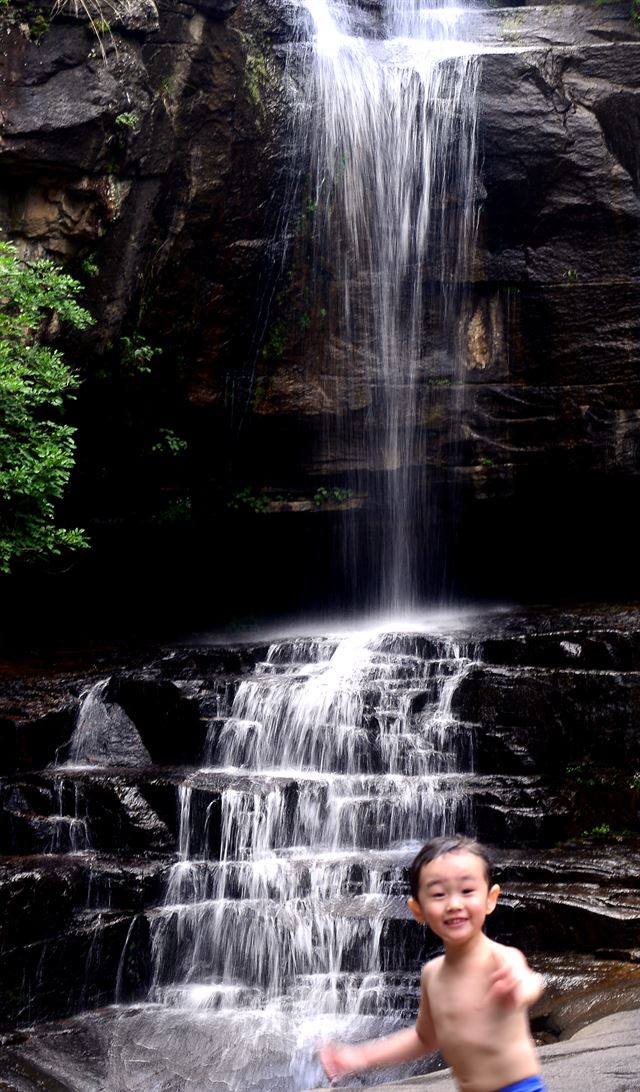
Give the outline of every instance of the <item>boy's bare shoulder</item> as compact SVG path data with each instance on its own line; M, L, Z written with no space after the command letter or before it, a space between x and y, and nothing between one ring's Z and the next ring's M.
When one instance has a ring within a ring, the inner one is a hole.
M506 961L520 965L527 963L524 954L518 948L501 943L487 938L490 949L497 958L502 962Z
M444 960L444 954L433 958L423 965L421 973L421 979L423 983L425 983L433 978L433 976L437 974Z

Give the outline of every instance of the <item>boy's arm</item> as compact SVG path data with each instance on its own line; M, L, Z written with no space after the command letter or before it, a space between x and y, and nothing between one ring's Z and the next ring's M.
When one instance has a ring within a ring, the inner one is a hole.
M348 1073L370 1068L397 1064L417 1059L437 1049L436 1037L430 1012L426 986L427 966L422 971L420 1008L415 1026L381 1039L355 1044L340 1045L332 1043L324 1043L319 1049L320 1060L330 1080Z
M525 1008L531 1006L541 995L544 989L544 980L542 976L532 971L521 952L515 948L497 947L493 950L496 967L489 980L489 993L492 998L517 1007Z

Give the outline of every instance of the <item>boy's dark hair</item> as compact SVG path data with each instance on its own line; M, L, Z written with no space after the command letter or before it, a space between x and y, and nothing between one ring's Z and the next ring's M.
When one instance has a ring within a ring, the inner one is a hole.
M492 873L493 865L490 857L485 847L473 839L460 835L452 835L432 839L422 847L410 865L410 887L413 898L418 900L420 885L420 876L422 868L427 864L440 857L453 852L468 852L480 857L484 864L485 875L489 889L492 885Z

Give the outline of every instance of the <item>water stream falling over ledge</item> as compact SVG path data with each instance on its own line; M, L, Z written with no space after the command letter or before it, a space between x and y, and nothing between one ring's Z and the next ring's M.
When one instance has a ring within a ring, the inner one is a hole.
M149 1000L170 1010L212 1012L225 1035L231 1022L242 1052L251 1056L255 1074L251 1079L244 1068L236 1088L262 1088L264 1042L254 1023L289 1055L269 1072L280 1088L301 1089L320 1079L312 1052L317 1035L339 1025L342 1034L360 1036L367 1025L383 1031L397 1025L412 989L393 940L393 931L403 910L403 871L418 845L429 835L451 831L470 822L460 772L471 767L472 733L451 715L451 697L473 661L457 641L380 633L330 639L303 638L271 644L265 661L239 686L229 716L211 722L204 767L181 783L178 858L170 873L164 903L151 918L153 981Z
M383 36L366 37L357 31L358 8L337 0L302 0L314 32L308 87L313 109L307 116L312 181L307 206L314 218L313 297L325 317L328 336L323 380L328 403L336 407L336 418L327 415L325 443L350 490L362 501L364 511L347 520L342 552L349 600L396 614L423 601L426 588L444 598L450 591L445 542L436 530L435 481L442 487L442 454L430 440L443 409L434 395L438 387L451 386L450 419L444 432L448 454L459 441L459 386L463 365L464 302L476 228L476 95L480 58L464 39L464 10L430 4L390 2L384 5ZM346 390L351 390L359 409L346 405Z

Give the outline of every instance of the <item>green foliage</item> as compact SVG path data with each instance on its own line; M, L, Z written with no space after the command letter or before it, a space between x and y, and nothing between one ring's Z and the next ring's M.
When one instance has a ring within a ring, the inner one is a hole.
M594 839L603 838L638 838L637 832L628 828L616 829L612 828L609 823L603 822L587 830L582 831L581 838L590 838Z
M484 468L493 468L497 465L494 460L490 458L484 458L480 460L479 465Z
M332 502L340 502L348 500L352 494L352 490L347 488L335 487L328 488L326 487L320 487L315 493L313 497L313 501L316 507L321 507L326 504Z
M40 11L29 23L29 34L32 39L38 42L50 28L50 20Z
M74 429L60 420L64 405L77 383L61 352L42 342L51 316L80 330L94 320L76 301L82 286L47 259L21 264L12 245L0 242L0 571L8 573L14 560L40 558L59 553L64 547L75 548L88 545L82 531L57 527L55 521L55 502L61 498L74 465Z
M251 403L253 411L257 411L264 400L266 395L266 381L264 377L258 376L255 381L253 391Z
M569 284L574 284L578 282L579 276L578 271L574 269L567 269L563 275L563 279Z
M568 777L576 783L584 785L592 786L598 783L593 775L593 772L583 764L569 765L566 771Z
M151 362L154 357L162 353L162 349L150 346L141 334L135 332L130 336L123 336L118 340L121 347L121 367L123 374L132 377L151 373Z
M582 837L599 838L608 836L612 834L611 828L608 823L601 823L588 830L582 831Z
M175 457L185 452L188 446L187 441L181 437L172 430L167 428L159 429L160 438L151 448L152 453L159 455Z
M191 502L189 498L182 496L170 500L154 517L154 522L160 525L168 525L187 522L191 517Z
M98 35L106 34L110 33L111 29L110 22L106 19L100 18L95 21L94 26L96 31Z
M174 98L176 93L178 82L177 76L175 74L165 75L160 84L159 89L160 96L163 100L170 100Z
M269 499L261 495L257 495L251 487L245 487L234 492L227 504L228 508L235 511L250 511L257 514L261 514L265 512L269 505Z
M286 338L287 332L285 323L283 319L278 319L271 327L261 351L262 358L267 361L272 360L279 360L283 355L286 343Z
M631 0L631 17L636 23L640 23L640 0Z
M137 114L130 112L122 112L115 117L115 124L122 129L133 131L137 131L140 125L140 120Z
M258 129L262 128L268 112L267 105L272 97L269 93L269 88L274 86L276 79L276 74L266 54L262 52L253 37L248 34L242 34L247 49L245 67L245 84L248 95L255 110L255 124Z
M89 278L94 278L98 276L100 271L95 259L95 255L91 254L84 259L81 264L82 273Z

